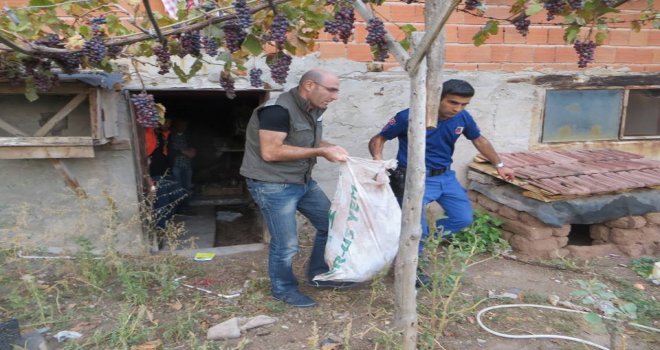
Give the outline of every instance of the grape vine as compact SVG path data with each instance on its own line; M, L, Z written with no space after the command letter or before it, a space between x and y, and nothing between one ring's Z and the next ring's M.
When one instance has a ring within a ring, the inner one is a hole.
M349 2L345 2L340 5L335 13L334 20L332 21L325 21L325 27L324 31L333 35L333 40L337 41L341 41L346 45L353 32L355 19L353 5Z
M379 18L375 17L369 20L366 28L368 32L366 39L367 43L371 45L374 56L374 60L382 62L389 57L386 39L385 38L386 33L383 22Z
M134 107L135 112L137 121L141 126L151 128L155 128L159 126L159 114L155 104L153 95L142 92L142 93L131 96L131 101Z

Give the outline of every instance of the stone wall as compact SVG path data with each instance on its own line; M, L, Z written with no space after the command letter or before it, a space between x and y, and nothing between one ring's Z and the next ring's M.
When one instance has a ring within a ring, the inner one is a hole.
M590 225L590 237L593 241L591 246L568 245L571 224L567 224L560 227L552 227L542 222L535 217L525 212L521 212L494 201L486 196L475 191L468 191L469 197L475 210L479 210L499 219L504 222L501 228L503 238L509 242L514 250L524 255L542 258L555 258L569 256L582 259L587 259L610 254L624 254L631 257L660 254L660 213L649 213L642 216L628 216L598 224Z

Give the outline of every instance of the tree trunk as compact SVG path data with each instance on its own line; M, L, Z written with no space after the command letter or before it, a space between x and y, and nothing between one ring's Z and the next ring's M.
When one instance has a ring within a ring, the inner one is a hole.
M421 207L424 190L425 168L425 135L426 131L425 122L426 98L426 65L423 61L411 78L411 94L410 117L408 132L408 159L403 210L402 229L395 269L395 326L403 329L403 350L409 350L416 349L417 337L417 323L415 282L418 259L418 250L421 234ZM413 33L414 46L418 43L422 33Z
M426 128L435 128L437 124L437 118L442 88L442 68L444 61L445 29L443 29L438 37L432 44L427 53L427 58L426 62L427 66L426 99ZM451 10L446 8L451 2L445 1L434 0L425 2L425 25L427 29L439 18L443 18L446 13Z

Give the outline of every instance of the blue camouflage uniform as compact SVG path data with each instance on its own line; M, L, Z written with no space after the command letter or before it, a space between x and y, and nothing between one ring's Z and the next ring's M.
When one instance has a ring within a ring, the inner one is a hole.
M438 120L437 128L426 131L426 150L425 157L426 171L425 192L423 198L423 208L432 201L437 201L445 211L446 218L438 220L436 224L439 231L444 230L442 236L446 237L458 232L472 223L473 212L465 190L458 181L453 170L451 170L452 158L456 142L462 134L469 140L474 140L481 136L480 131L472 116L465 109L457 114L445 120ZM399 144L397 159L399 167L407 167L408 150L407 132L409 121L409 108L396 114L381 131L379 135L388 140L398 138ZM422 210L422 240L420 246L420 254L423 248L423 242L429 237L429 228L427 223L425 210ZM402 198L398 198L400 203Z

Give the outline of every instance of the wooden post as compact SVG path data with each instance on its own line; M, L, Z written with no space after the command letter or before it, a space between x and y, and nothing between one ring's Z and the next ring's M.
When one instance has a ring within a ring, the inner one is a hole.
M403 350L416 350L417 336L417 320L415 279L418 261L418 249L421 236L421 214L425 180L425 143L426 128L425 124L426 102L426 64L421 64L411 78L411 94L410 117L408 129L408 159L404 198L403 199L403 213L401 234L395 268L395 326L403 328ZM418 45L423 33L413 33L413 45Z

